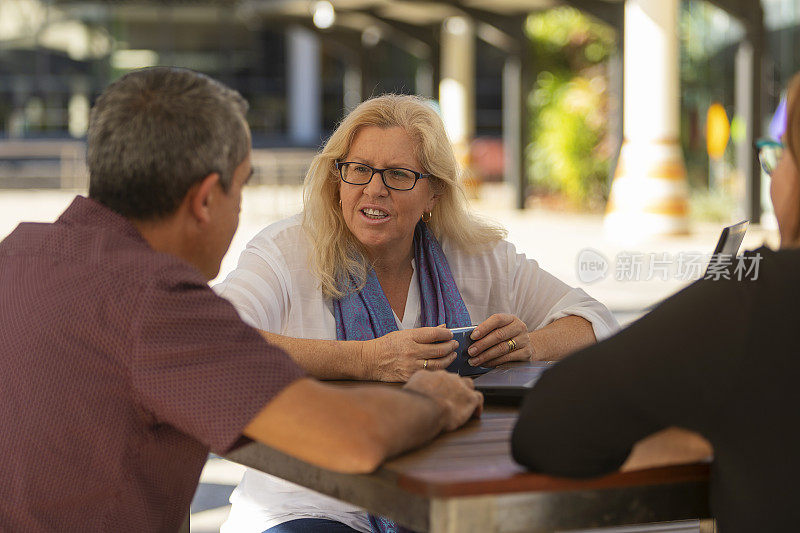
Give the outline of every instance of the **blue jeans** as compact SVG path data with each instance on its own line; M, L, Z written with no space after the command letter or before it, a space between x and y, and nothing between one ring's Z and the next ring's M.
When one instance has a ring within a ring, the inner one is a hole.
M359 533L358 531L340 522L327 519L305 518L290 521L271 527L263 533Z

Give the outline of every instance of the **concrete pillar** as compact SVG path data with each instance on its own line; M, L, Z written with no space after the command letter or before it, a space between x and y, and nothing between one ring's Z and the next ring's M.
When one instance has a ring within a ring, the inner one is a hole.
M434 98L434 70L430 62L426 61L421 61L416 70L415 75L415 94L428 98Z
M508 55L505 60L502 76L503 91L502 96L502 116L505 180L514 189L514 204L517 209L524 209L528 188L528 176L527 159L525 154L529 139L530 130L528 115L527 97L530 91L532 74L526 46L522 46L520 52Z
M345 71L343 77L343 102L346 114L352 111L356 106L362 102L362 72L360 62L352 60L345 61Z
M508 55L505 60L502 75L502 85L503 89L502 100L502 115L505 181L517 190L523 182L524 164L520 166L520 161L524 159L524 147L521 141L521 130L523 126L525 114L523 109L524 101L522 94L522 77L521 58L517 55Z
M623 123L624 139L606 212L605 225L607 235L615 241L632 242L653 236L686 233L688 229L688 187L685 167L679 141L679 67L678 18L679 0L627 0L625 7L624 42L624 102Z
M294 25L287 30L287 68L288 132L290 140L294 143L306 145L318 145L321 140L322 114L321 63L320 44L317 36L311 31Z
M30 93L29 81L26 76L20 75L14 75L11 77L13 90L12 103L12 110L6 125L6 135L10 138L21 138L25 136L27 128L24 109L27 97Z
M762 211L761 169L757 157L754 157L753 148L754 144L761 134L760 119L761 115L763 35L759 21L750 21L754 28L748 31L745 38L737 50L735 66L736 113L744 122L746 129L743 138L737 143L736 150L737 166L744 180L745 195L743 208L744 216L754 224L760 222Z
M448 134L453 144L460 164L466 169L468 165L467 157L469 145L475 134L475 26L473 21L466 17L449 17L443 22L441 36L441 80L439 86L439 97L443 120Z
M72 137L81 138L85 136L88 130L88 126L90 107L88 92L88 81L83 77L71 79L71 94L68 106L68 129Z

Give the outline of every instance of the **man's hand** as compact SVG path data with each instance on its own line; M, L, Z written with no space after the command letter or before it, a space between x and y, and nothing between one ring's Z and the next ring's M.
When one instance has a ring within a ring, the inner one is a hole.
M477 326L470 337L474 341L468 350L469 362L472 366L485 366L494 367L500 364L512 361L531 361L534 351L525 323L516 316L509 314L494 314Z
M376 339L364 341L362 352L363 365L368 370L366 379L370 380L392 382L406 382L417 370L440 370L445 368L455 360L458 343L452 339L452 332L444 326L425 327L392 332Z
M483 403L483 395L475 389L471 378L463 377L444 371L437 371L433 372L416 372L402 388L428 397L444 408L444 422L443 426L446 431L451 431L461 426L472 417L479 417L482 411Z
M651 435L637 442L634 446L628 458L619 470L624 471L637 470L695 462L706 462L712 460L714 452L711 443L699 434L679 427L670 427Z

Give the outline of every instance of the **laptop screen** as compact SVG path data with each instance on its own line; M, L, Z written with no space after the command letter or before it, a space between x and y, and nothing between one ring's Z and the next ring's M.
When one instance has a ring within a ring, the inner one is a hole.
M714 256L723 255L727 255L732 257L736 256L743 240L745 234L749 226L749 221L745 220L736 224L723 228L723 229L713 254Z

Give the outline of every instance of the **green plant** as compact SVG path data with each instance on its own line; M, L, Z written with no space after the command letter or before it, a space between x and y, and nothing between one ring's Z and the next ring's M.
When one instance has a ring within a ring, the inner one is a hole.
M611 28L585 15L576 9L567 7L554 9L530 16L525 23L537 67L541 72L535 82L529 101L531 112L531 143L528 147L529 167L534 190L563 194L572 204L583 207L594 205L605 199L611 149L608 137L606 114L608 109L607 82L604 65L615 49L615 35Z
M738 205L736 197L728 191L722 189L716 190L700 189L696 189L692 191L690 199L690 209L691 217L697 220L724 223L730 223L732 213L736 213Z

